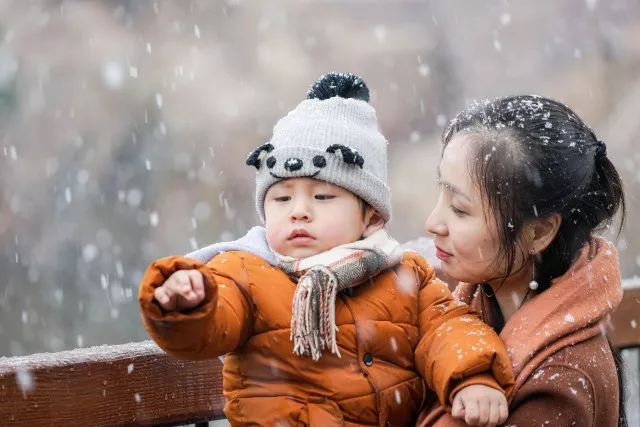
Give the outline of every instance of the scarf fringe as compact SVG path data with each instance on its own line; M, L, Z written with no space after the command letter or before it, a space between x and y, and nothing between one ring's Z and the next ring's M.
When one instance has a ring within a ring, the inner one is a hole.
M294 296L290 338L294 344L294 353L300 356L310 355L314 361L319 360L323 350L330 350L332 354L341 357L337 344L336 334L339 330L335 322L335 302L338 290L338 281L335 275L327 268L323 266L316 266L309 270L298 282L297 290Z

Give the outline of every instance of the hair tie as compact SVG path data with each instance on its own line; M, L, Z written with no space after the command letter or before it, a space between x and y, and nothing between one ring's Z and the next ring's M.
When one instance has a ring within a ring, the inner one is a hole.
M607 156L607 151L605 142L601 140L598 140L597 147L595 151L595 158L598 159L602 158Z

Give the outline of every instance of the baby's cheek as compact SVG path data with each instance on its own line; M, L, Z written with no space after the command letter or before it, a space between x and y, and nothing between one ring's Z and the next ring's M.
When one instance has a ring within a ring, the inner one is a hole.
M356 227L354 227L351 229L336 227L330 228L323 233L322 234L322 250L326 250L334 247L357 241L359 238L358 231Z
M267 242L271 248L275 251L279 253L284 253L286 239L285 239L280 231L276 228L267 226L266 231L266 236Z

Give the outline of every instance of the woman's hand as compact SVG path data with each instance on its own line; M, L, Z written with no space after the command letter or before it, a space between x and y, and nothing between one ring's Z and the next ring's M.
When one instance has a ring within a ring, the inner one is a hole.
M492 427L505 422L508 416L508 403L503 392L484 385L470 385L460 390L454 397L452 408L452 416L456 418L464 419L465 423L471 426Z

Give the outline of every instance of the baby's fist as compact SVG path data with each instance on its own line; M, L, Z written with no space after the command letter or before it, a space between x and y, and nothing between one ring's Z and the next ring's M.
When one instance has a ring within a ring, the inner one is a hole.
M452 417L463 419L467 424L471 426L492 427L505 422L508 416L508 404L504 394L500 391L484 385L471 385L462 389L455 395L452 406Z
M205 294L202 274L197 270L180 270L173 273L162 285L155 289L154 296L161 307L166 311L184 311L196 307L203 301Z

